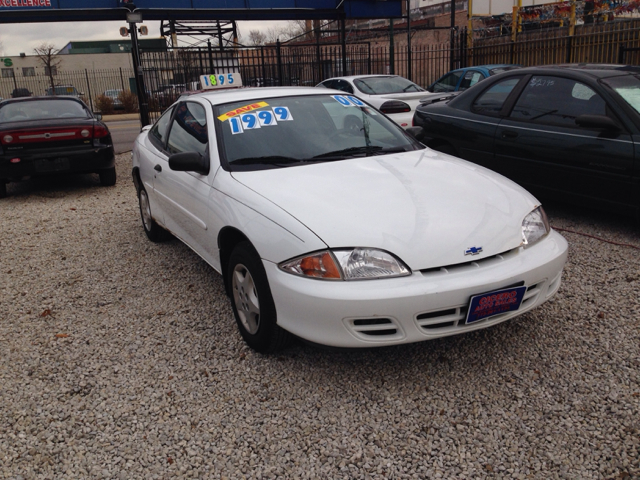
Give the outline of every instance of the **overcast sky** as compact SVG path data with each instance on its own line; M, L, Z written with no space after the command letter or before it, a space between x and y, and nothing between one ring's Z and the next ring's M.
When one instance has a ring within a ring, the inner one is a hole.
M102 40L110 40L123 38L119 35L119 27L127 26L126 22L120 21L106 22L43 23L33 24L0 24L0 53L5 56L17 56L21 53L33 55L33 50L44 42L54 44L57 48L61 48L71 41ZM284 22L244 21L237 23L240 34L246 39L251 30L265 31L269 28L284 24ZM160 22L144 22L149 30L148 38L156 38L160 36ZM184 45L179 37L178 36L179 45ZM186 40L191 42L191 38Z

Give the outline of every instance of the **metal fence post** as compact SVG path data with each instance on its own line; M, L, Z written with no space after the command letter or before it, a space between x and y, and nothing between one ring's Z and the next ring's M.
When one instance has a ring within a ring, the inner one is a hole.
M620 44L618 54L618 64L624 64L624 60L626 47L624 44Z
M214 72L213 56L212 52L212 48L210 39L208 40L207 41L208 50L210 74L213 74Z
M278 77L278 85L281 86L283 85L282 78L282 67L281 48L281 44L279 40L280 39L277 39L276 46L277 67Z
M389 61L390 69L389 73L393 75L395 74L395 55L394 32L394 19L390 19L390 32L389 55Z
M124 80L123 78L122 67L119 68L121 83L123 92L125 89Z
M341 36L342 64L342 76L347 75L347 60L346 55L347 57L346 44L346 33L345 20L343 17L341 20Z
M93 110L93 105L92 96L89 79L88 75L88 71L89 70L85 69L85 73L87 89L89 98L90 108L92 112Z

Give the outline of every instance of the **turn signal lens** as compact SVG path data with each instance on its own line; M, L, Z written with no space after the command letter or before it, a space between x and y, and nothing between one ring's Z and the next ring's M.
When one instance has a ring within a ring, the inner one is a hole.
M281 269L289 273L310 277L324 279L333 279L337 280L341 279L341 275L333 256L330 252L326 251L295 259L280 265Z

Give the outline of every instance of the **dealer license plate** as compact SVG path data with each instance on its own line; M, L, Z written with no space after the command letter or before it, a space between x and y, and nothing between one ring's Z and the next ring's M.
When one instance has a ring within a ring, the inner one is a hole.
M485 318L496 315L519 309L527 288L526 286L519 286L495 291L473 296L470 301L466 320L466 324L470 324Z
M61 158L37 160L34 163L35 171L39 173L62 171L69 170L70 166L68 158L61 157Z

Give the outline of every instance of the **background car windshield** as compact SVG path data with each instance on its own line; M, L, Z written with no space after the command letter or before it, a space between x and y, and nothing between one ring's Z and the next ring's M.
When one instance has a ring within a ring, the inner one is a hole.
M630 75L624 75L626 76L615 77L603 80L603 82L612 88L633 108L640 113L640 79L638 76Z
M88 112L78 102L71 100L36 100L32 101L16 102L9 103L0 108L0 121L4 122L9 121L26 121L46 119L67 118L88 118Z
M221 152L231 166L257 162L279 164L283 159L294 160L308 160L318 156L346 149L372 147L376 149L414 150L417 144L396 125L370 106L359 107L354 104L363 104L357 98L346 95L316 95L248 100L220 106L216 108L216 129L222 133Z
M404 93L425 91L425 90L412 82L402 77L391 77L371 77L355 79L354 82L357 87L363 92L370 95L377 95L397 93Z

